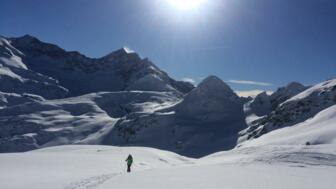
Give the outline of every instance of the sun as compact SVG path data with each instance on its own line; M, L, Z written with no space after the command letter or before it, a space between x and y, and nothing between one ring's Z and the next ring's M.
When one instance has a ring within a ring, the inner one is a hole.
M188 10L195 9L201 6L205 1L206 0L167 0L170 4L181 10Z

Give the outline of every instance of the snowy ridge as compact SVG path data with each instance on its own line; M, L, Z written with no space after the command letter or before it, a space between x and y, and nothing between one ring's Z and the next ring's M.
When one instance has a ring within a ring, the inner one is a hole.
M22 53L20 57L25 65L31 70L48 76L58 80L61 85L69 90L71 96L78 96L94 92L109 91L121 91L130 88L138 90L157 91L172 91L183 94L188 92L193 88L192 84L180 81L176 81L170 77L156 66L147 58L141 58L136 52L124 47L105 56L100 58L89 58L77 52L68 52L53 44L43 42L32 36L27 35L17 38L8 38L8 43L17 49ZM162 82L153 84L153 80L144 79L151 75L156 76L152 78L157 78ZM141 80L142 85L134 84Z
M240 142L251 139L259 137L274 130L279 129L285 127L292 126L298 123L305 121L310 118L314 117L316 114L325 109L336 104L336 85L335 78L318 84L312 87L293 97L285 102L281 104L272 112L266 116L253 122L250 127L240 132Z
M301 84L297 82L292 82L287 85L287 86L279 88L279 89L270 96L271 103L272 105L272 109L274 109L279 105L290 98L302 92L308 88Z
M270 113L274 110L282 103L294 96L307 89L308 88L299 83L295 82L290 82L287 86L278 88L275 92L270 95L269 95L265 92L259 94L255 97L253 101L252 101L248 104L251 112L248 113L253 113L260 117L266 115Z
M286 101L285 103L292 101L299 101L299 100L315 95L312 93L318 94L316 95L321 95L321 94L326 92L335 91L336 89L336 79L331 79L313 86L307 90L306 90L291 98Z

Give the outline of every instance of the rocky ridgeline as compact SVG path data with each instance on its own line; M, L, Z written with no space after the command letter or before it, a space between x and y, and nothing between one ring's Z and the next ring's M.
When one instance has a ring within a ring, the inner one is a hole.
M264 117L253 122L251 126L240 133L240 142L241 142L262 136L262 135L277 129L293 125L304 121L312 117L322 110L336 104L336 79L332 79L318 84L304 91L280 104L270 113Z

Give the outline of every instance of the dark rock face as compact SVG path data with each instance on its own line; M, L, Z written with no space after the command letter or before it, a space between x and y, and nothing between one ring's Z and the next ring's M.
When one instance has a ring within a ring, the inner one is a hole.
M255 97L255 98L250 104L250 108L252 109L253 113L254 113L258 116L262 116L266 115L272 111L272 107L270 97L266 92L264 92L259 94Z
M308 88L308 87L305 86L297 82L292 82L287 85L287 86L279 88L279 89L270 96L271 106L272 104L272 110L273 110L280 104L292 97L300 93Z

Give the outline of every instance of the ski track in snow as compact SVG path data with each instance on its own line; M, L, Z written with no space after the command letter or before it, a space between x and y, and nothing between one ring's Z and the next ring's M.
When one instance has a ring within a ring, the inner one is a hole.
M270 164L274 162L282 162L286 163L299 164L300 167L311 166L336 166L336 155L330 154L321 153L307 152L294 152L290 153L286 153L278 154L274 155L274 157L268 159L264 157L258 158L255 160L266 162Z
M115 173L111 174L104 174L87 178L76 182L71 183L67 186L62 189L94 189L106 182L108 180L119 175L121 175L121 173Z

